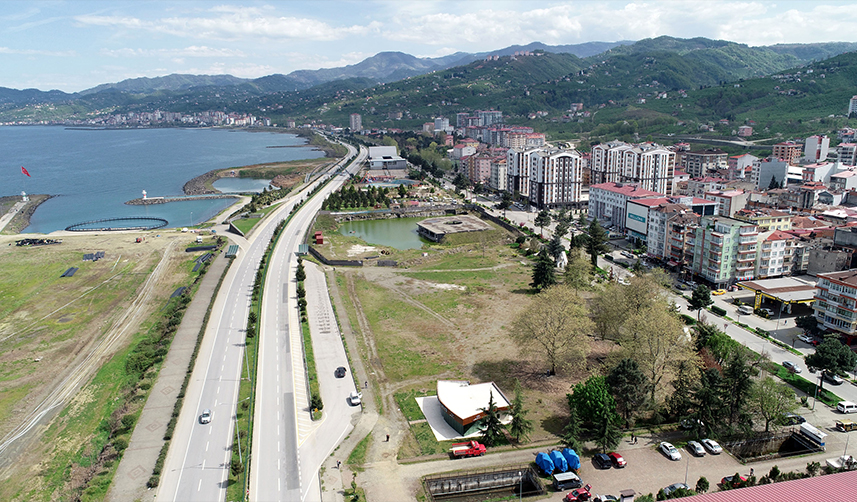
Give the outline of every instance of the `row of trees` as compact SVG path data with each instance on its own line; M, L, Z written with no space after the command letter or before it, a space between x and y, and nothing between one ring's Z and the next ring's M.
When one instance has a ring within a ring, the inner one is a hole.
M322 204L322 210L338 211L345 208L351 208L372 207L376 205L383 205L389 208L391 201L388 196L389 192L389 188L385 187L380 188L372 186L365 190L357 190L353 184L346 188L343 188L330 194ZM404 189L404 185L400 185L400 188Z

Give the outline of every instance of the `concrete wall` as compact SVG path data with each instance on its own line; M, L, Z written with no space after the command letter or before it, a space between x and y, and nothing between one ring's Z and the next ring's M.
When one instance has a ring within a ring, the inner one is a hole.
M843 251L839 251L828 248L817 248L809 250L809 262L807 272L810 276L815 276L820 273L843 271L847 269L850 262L850 253Z

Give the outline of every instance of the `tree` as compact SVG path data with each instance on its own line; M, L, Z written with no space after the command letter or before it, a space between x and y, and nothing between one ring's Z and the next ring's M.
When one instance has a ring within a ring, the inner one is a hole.
M592 268L590 263L581 250L577 249L573 249L568 252L569 257L563 277L564 284L577 290L584 290L591 288L592 278Z
M604 376L593 375L586 380L575 385L571 394L567 394L570 409L574 408L585 427L590 427L594 424L603 420L610 419L615 420L619 418L616 408L616 403L610 392Z
M710 289L704 285L698 285L693 292L688 307L692 311L698 311L698 322L700 319L701 311L714 303L710 293Z
M620 418L615 412L603 418L599 421L594 423L590 430L595 444L601 448L603 454L616 448L621 440L622 433L618 426Z
M305 280L306 279L306 275L303 263L302 264L302 260L299 256L295 275L296 281L301 282Z
M582 425L578 413L571 400L568 400L569 408L569 418L567 423L560 438L563 444L567 447L577 451L582 451L582 443L579 439L582 433Z
M512 324L511 337L524 352L538 353L543 356L550 368L550 373L555 374L558 367L576 366L584 361L589 349L587 337L592 330L592 324L586 304L576 291L563 285L558 285L547 289L537 296Z
M812 315L808 315L806 316L801 316L796 318L795 322L796 326L809 334L813 336L819 335L821 331L819 328L818 321L816 317Z
M749 420L746 414L746 408L752 384L750 368L743 348L737 348L731 352L723 369L723 373L725 388L723 399L730 427L737 422L746 425Z
M597 219L593 219L589 226L588 232L588 236L586 241L585 248L590 257L591 263L593 267L597 266L597 259L598 255L607 252L609 249L607 245L608 240L607 233L599 224Z
M857 359L857 355L849 347L842 344L836 336L827 336L824 341L817 346L815 352L805 357L806 365L811 368L824 370L834 374L853 370ZM823 378L821 388L823 389Z
M520 382L516 379L515 386L515 396L511 405L510 413L512 418L509 427L509 432L519 443L522 437L526 439L533 429L533 425L532 421L525 418L529 411L524 408L523 397Z
M542 290L556 284L557 282L555 274L555 263L548 253L547 249L542 249L538 254L535 263L533 264L532 281L530 285L537 290Z
M564 245L562 244L560 235L558 233L554 233L552 238L549 242L547 246L547 250L549 255L553 258L554 262L557 262L565 251Z
M620 411L621 411L626 422L630 422L635 412L639 412L646 400L650 391L650 383L647 376L642 372L634 359L624 358L610 372L605 379L607 383Z
M509 192L504 191L502 194L502 198L498 205L499 209L503 210L503 216L505 219L507 209L512 206L512 198Z
M493 390L489 395L489 400L488 407L482 409L485 415L480 424L480 430L483 442L488 446L492 446L498 444L504 436L503 427L496 408L496 404L493 398Z
M544 209L539 212L534 221L535 224L539 226L541 235L544 226L550 225L552 218L550 212L546 209Z
M687 362L681 362L678 368L675 377L672 382L673 392L668 400L667 404L670 414L675 417L684 417L689 416L693 408L692 392L698 383L698 369Z
M723 395L725 387L724 382L719 370L715 368L709 368L701 374L699 386L695 390L693 398L695 411L693 415L695 433L700 437L708 437L720 421L724 408Z
M787 385L776 381L768 375L763 380L755 382L750 388L748 404L751 413L765 422L765 432L770 432L771 425L783 425L786 414L795 411L799 406L795 399L794 390Z
M702 476L698 479L695 488L696 492L700 494L707 492L710 488L710 484L706 477Z

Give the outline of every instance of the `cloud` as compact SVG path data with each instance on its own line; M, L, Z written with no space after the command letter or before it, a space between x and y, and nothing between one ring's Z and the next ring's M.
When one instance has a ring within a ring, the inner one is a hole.
M188 47L176 49L134 49L130 48L112 49L105 49L101 50L101 54L106 56L119 58L136 57L151 57L184 58L188 57L195 58L218 58L247 57L246 53L240 50L220 48L215 48L204 46L188 46Z
M150 21L134 17L91 15L76 16L75 20L83 25L122 28L128 30L141 30L166 33L172 35L193 38L211 39L232 41L259 37L278 40L289 39L321 41L337 40L350 35L364 35L380 28L381 24L375 20L364 26L360 25L337 27L315 19L284 16L266 16L262 9L241 7L221 6L211 9L210 15L184 16L168 17Z
M41 56L69 57L73 57L79 55L74 51L51 51L32 49L14 49L7 47L0 47L0 54L4 54L23 55L32 56L36 55Z

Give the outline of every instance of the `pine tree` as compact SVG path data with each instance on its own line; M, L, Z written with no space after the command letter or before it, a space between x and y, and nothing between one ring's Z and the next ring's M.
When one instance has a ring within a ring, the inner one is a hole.
M504 436L503 427L499 417L493 397L493 390L490 394L488 407L481 410L485 412L485 417L481 420L480 430L483 442L488 446L492 446L498 444Z
M585 245L585 249L590 256L591 263L593 267L597 266L597 256L608 251L607 242L608 240L607 233L599 224L597 219L593 219L589 226L588 235Z
M555 272L555 265L548 253L546 249L541 249L533 266L533 280L529 285L538 290L542 290L557 283Z
M511 405L510 411L512 418L509 428L510 434L514 437L516 441L520 442L522 438L526 440L529 434L533 429L532 421L527 419L528 410L524 409L523 397L520 383L516 379L515 388L515 396Z

